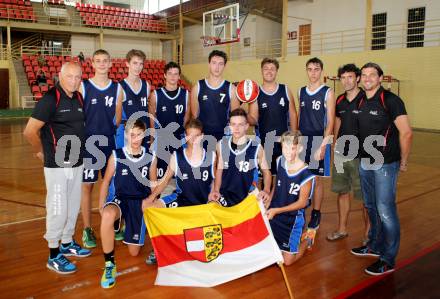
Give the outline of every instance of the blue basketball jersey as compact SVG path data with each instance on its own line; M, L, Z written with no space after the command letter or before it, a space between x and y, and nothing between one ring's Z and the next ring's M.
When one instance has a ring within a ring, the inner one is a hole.
M127 120L136 112L142 111L148 113L148 100L150 93L150 87L147 81L141 79L141 88L136 93L125 78L119 83L123 89L125 93L125 98L123 102L123 120ZM148 129L149 125L149 118L145 116L145 117L140 118L144 121Z
M274 195L269 208L274 208L283 207L291 204L295 202L299 199L300 192L300 188L306 183L311 180L313 185L315 176L308 168L308 166L305 166L301 169L296 172L297 173L290 174L287 172L286 161L283 155L277 160L277 173L275 183L276 183ZM294 221L294 217L298 212L298 210L294 211L291 211L280 214L280 216L283 215L287 217L291 217L292 221ZM309 196L311 199L313 192L313 186Z
M316 91L310 92L307 87L303 87L300 89L299 96L300 109L299 118L299 129L304 136L323 136L327 125L327 98L330 88L325 85L321 85Z
M114 150L113 154L115 158L115 171L114 178L115 196L120 199L144 199L150 195L151 191L148 185L149 177L149 172L151 165L154 156L149 154L142 146L142 153L141 157L137 158L130 157L125 146L123 148Z
M220 153L223 161L222 184L221 182L220 192L226 202L222 202L223 205L232 206L241 202L248 194L250 192L256 188L258 181L258 158L257 156L260 145L257 141L249 140L246 146L240 150L233 150L231 146L232 137L222 138L220 142Z
M280 136L289 129L289 105L290 99L288 95L287 87L283 84L278 84L277 90L271 94L267 93L260 87L260 92L257 99L259 115L258 120L258 126L257 133L263 143L265 142L266 134L275 130L276 136Z
M85 124L86 136L97 135L113 136L116 132L115 119L116 109L116 105L120 90L118 83L110 80L108 85L104 88L101 88L95 85L92 80L84 80L82 83L84 102Z
M194 165L189 162L186 156L185 149L181 148L175 152L176 154L176 192L179 198L180 203L184 202L187 205L198 205L207 203L209 193L211 192L211 187L214 177L214 165L215 153L204 150L204 154L202 160L198 165Z
M224 128L228 125L231 97L231 83L225 80L215 89L210 86L209 85L206 79L198 80L198 97L199 111L198 118L203 124L205 135L210 135L214 136L219 140L224 134Z
M127 121L131 116L133 114L140 111L144 112L148 112L148 99L150 91L148 82L141 80L141 87L136 93L125 78L124 80L120 81L120 85L124 91L124 98L122 106L122 122L117 129L116 136L116 148L121 148L125 145L124 130L125 127L123 123ZM146 125L147 129L150 126L149 119L147 116L142 116L141 119ZM144 139L143 145L147 147L148 137Z
M172 98L167 94L165 89L161 88L154 91L156 98L156 116L157 120L160 124L160 127L165 128L171 123L177 123L179 127L174 133L175 137L180 140L184 133L184 117L186 112L188 108L188 98L189 94L187 90L179 87L176 96ZM155 127L158 128L159 124L155 123Z

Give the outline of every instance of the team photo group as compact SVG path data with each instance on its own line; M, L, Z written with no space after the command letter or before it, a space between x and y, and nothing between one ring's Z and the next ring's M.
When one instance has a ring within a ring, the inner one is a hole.
M113 288L116 283L115 241L124 241L131 256L138 256L148 236L143 212L150 208L175 208L209 204L229 208L239 204L252 193L261 203L285 265L294 264L312 247L321 222L321 210L327 177L331 191L337 195L338 222L326 238L330 243L348 237L348 220L352 198L362 201L364 231L358 247L351 249L352 255L378 258L364 271L371 275L381 275L394 270L400 242L400 227L396 204L397 179L400 171L406 171L412 140L412 132L404 101L381 85L384 73L380 65L372 62L357 66L349 61L335 70L344 92L338 96L333 89L324 84L324 63L317 57L307 60L303 70L309 79L297 92L276 80L280 65L276 59L264 58L261 62L261 85L249 80L234 84L224 79L223 74L229 57L223 52L216 49L209 54L207 76L194 84L190 91L180 87L181 69L179 64L169 61L164 68L164 84L153 91L147 81L140 79L146 56L141 50L131 50L126 54L127 77L119 82L112 81L108 75L112 62L108 51L101 49L94 52L91 59L95 74L91 79L82 80L81 64L73 61L64 63L59 74L59 82L38 101L23 133L32 146L36 157L43 162L46 188L46 238L49 250L47 268L61 274L74 273L78 266L69 257L89 257L100 239L105 267L101 279L101 288ZM92 228L92 193L99 179L98 207L100 215L99 235ZM73 238L80 210L83 224L82 245ZM146 263L156 265L158 252L147 252Z

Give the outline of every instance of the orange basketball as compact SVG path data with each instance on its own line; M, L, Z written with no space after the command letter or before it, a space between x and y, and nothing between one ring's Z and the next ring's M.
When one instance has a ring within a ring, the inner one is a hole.
M258 85L255 81L248 79L239 82L236 89L236 94L238 98L241 102L247 103L251 103L256 100L259 94L259 87Z

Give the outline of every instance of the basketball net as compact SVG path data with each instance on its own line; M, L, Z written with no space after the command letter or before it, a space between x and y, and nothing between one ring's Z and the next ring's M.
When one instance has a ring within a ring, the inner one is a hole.
M220 38L219 38L212 36L201 36L200 38L202 42L203 47L207 47L216 45L220 43Z

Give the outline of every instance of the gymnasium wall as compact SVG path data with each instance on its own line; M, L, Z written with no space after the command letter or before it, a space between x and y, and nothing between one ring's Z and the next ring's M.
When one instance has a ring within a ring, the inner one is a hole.
M132 38L108 36L104 36L104 48L114 57L125 57L125 54L131 49L139 49L144 51L149 59L158 59L162 58L162 44L160 40L148 40L141 38ZM72 34L71 40L72 54L74 56L78 55L81 50L86 56L91 56L93 52L99 48L99 36L79 34Z
M405 103L413 127L418 128L440 130L440 84L440 77L438 73L440 66L440 47L429 47L427 48L397 49L337 54L329 54L320 56L324 63L324 75L335 76L340 65L353 62L360 66L369 61L380 63L386 75L391 75L401 80L400 94ZM307 82L305 70L305 63L311 56L297 56L289 55L285 62L281 62L278 77L278 82L287 83L296 96L297 90ZM229 61L224 74L225 78L231 81L237 81L247 78L261 82L260 60ZM205 63L201 64L183 65L183 74L193 83L207 75L208 67ZM338 83L335 90L337 94L342 92ZM393 82L392 90L397 93L397 87ZM328 86L333 86L333 82L327 82Z
M366 0L339 0L335 3L337 1L319 0L314 0L313 2L307 1L294 1L288 2L288 31L298 31L299 25L308 24L312 23L312 34L338 31L361 28L365 28L365 18Z
M440 1L436 0L389 0L385 1L381 0L373 0L372 11L373 14L387 12L387 24L399 24L407 22L408 14L408 9L420 7L426 7L426 20L440 19Z
M289 15L288 25L289 31L298 30L299 25L312 23L312 34L326 33L331 32L365 28L366 24L366 4L367 0L340 0L336 1L322 0L316 0L312 1L292 1L288 3L288 17ZM387 12L387 24L390 25L407 23L408 8L426 7L426 20L440 19L440 1L436 0L372 0L372 14Z
M345 31L344 44L350 44L350 51L364 51L363 39L365 39L366 15L366 4L367 0L340 0L336 1L320 0L314 0L313 2L307 1L293 1L288 3L288 31L295 31L299 33L299 25L311 24L312 42L312 51L321 48L330 49L336 45L336 49L332 51L327 50L326 53L339 52L338 44L334 41L339 40L339 36L335 34L333 38L322 41L319 38L319 34L324 33L329 37L329 33ZM425 42L425 46L434 46L438 45L438 25L440 22L440 1L436 0L372 0L372 14L381 13L387 13L387 33L386 48L400 48L402 40L402 32L405 32L405 27L397 26L392 26L407 23L408 13L409 8L426 7L426 18L425 39L436 39L436 42ZM289 53L297 49L298 40L292 40L288 42ZM432 27L435 22L436 27Z

